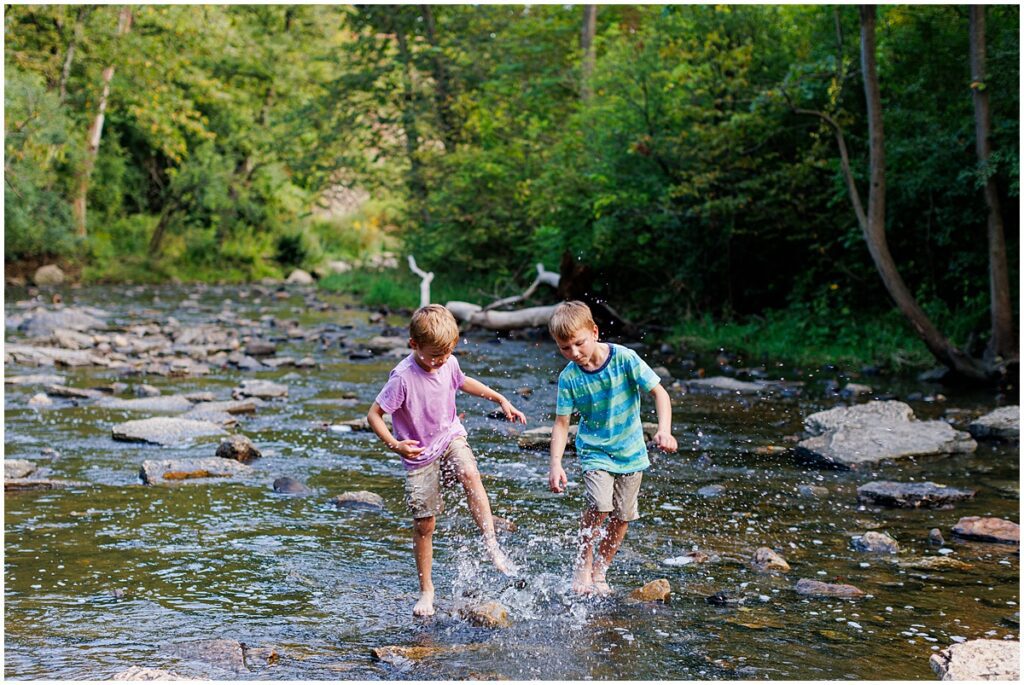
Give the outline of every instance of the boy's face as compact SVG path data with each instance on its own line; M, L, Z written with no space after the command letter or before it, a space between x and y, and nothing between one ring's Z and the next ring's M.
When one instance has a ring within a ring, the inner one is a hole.
M429 373L434 373L447 362L455 347L443 348L431 345L423 345L418 343L414 340L410 339L409 344L413 351L414 358L416 362L421 368Z
M584 364L595 357L598 349L598 329L595 324L592 329L582 328L567 339L557 341L559 350L565 358L578 364Z

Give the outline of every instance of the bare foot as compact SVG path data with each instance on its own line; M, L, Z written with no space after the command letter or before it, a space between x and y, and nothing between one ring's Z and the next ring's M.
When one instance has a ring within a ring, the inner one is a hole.
M485 545L488 555L498 571L506 575L514 575L518 572L518 568L507 556L501 549L496 541L485 541Z
M572 581L572 591L578 595L590 595L594 593L592 577L587 573L578 572L574 574Z
M413 614L416 616L429 616L434 615L435 612L433 604L434 596L434 590L422 590L419 598L413 609Z
M604 579L598 580L595 579L592 586L593 592L595 595L602 596L609 596L612 594L612 590L609 585Z

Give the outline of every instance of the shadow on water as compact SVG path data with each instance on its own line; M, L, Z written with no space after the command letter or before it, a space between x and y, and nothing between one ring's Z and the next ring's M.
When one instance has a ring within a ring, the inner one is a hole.
M565 497L546 491L547 454L520 450L510 424L487 417L493 407L472 397L459 400L495 513L518 525L501 540L522 571L510 580L487 564L468 511L456 496L449 499L434 540L438 614L429 620L411 617L416 585L400 467L369 433L326 431L323 425L363 416L397 358L349 359L334 337L280 338L278 355L312 356L319 367L252 372L215 368L204 377L121 377L103 368L57 369L70 386L148 382L167 394L208 391L225 400L241 380L254 377L288 384L289 400L267 402L238 426L264 453L244 482L158 487L140 485L138 469L144 459L213 456L216 437L169 449L113 442L110 427L141 415L60 398L45 411L26 406L39 386L7 386L5 394L5 457L34 461L50 477L87 483L67 490L5 494L5 678L104 679L135 664L217 679L931 679L928 655L954 641L1018 636L1018 548L953 540L949 530L961 515L1019 518L1019 447L983 442L974 454L880 465L865 472L826 470L797 462L789 449L805 415L838 403L824 388L836 376L807 374L800 397L718 398L672 391L678 455L654 455L641 492L642 519L633 524L609 577L618 592L612 599L579 599L570 592L569 571L583 493L572 456L566 457L571 485ZM356 348L403 318L370 324L369 313L328 297L331 308L317 311L298 289L282 300L251 288L82 288L66 293L65 302L105 307L116 327L174 317L185 325L213 322L225 310L238 315L223 325L256 332L261 315L339 333ZM564 363L549 342L472 333L459 346L462 368L511 397L530 419L529 428L551 424L555 378ZM882 479L931 481L977 490L977 497L950 510L886 510L857 503L856 486ZM945 403L911 402L920 418L954 417L959 427L994 404L986 395L952 394ZM249 647L243 669L182 653L180 646L224 637ZM792 590L799 577L855 584L868 594L861 600L807 599ZM464 605L491 600L507 606L512 626L495 630L472 626L459 615ZM970 565L958 570L919 570L895 562L941 554L927 539L932 527L948 537L943 553ZM850 539L869 530L882 530L901 542L894 558L854 552ZM793 569L785 575L757 574L748 563L753 550L764 545L781 552ZM351 490L370 490L385 499L383 511L335 509L329 498ZM629 603L626 593L657 577L669 579L673 592L668 604ZM306 498L277 495L270 485L279 476L296 477L313 491ZM413 658L373 659L371 649L391 645L424 648ZM901 397L919 389L903 378L874 378L872 384ZM252 656L267 646L279 656L273 665ZM7 375L51 371L8 364ZM8 291L8 317L25 292ZM827 495L807 496L807 485L827 487ZM696 549L708 558L690 562Z

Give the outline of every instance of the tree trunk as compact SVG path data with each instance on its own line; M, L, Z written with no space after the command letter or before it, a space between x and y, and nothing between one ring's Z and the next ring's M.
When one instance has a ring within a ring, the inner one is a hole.
M432 50L433 58L433 74L435 82L435 102L440 130L446 152L450 153L455 151L457 144L457 126L451 105L452 97L447 69L436 35L436 27L431 5L420 5L424 18L427 38Z
M998 358L1007 359L1016 357L1017 353L1011 304L1004 229L999 198L994 175L988 168L991 152L991 132L989 98L985 80L986 54L985 19L985 6L972 5L969 10L970 22L970 61L976 135L976 150L980 170L985 176L984 194L988 210L987 224L991 307L991 337L986 353L986 360L991 362Z
M83 166L78 175L78 184L77 191L73 204L73 209L76 226L76 233L80 236L86 236L87 196L91 174L95 165L101 138L111 81L114 73L114 65L110 64L103 72L103 84L97 113L89 130L87 144L87 148ZM120 12L117 35L121 36L130 30L132 19L132 11L130 6L123 6Z
M870 181L867 212L862 229L872 259L890 296L932 354L942 363L959 375L972 380L986 380L990 377L976 361L954 346L936 329L905 284L897 269L888 247L885 232L885 168L884 135L879 85L877 71L875 38L876 6L862 5L860 9L861 41L861 63L865 89L870 147L869 157Z
M583 5L583 20L581 34L581 48L583 53L581 71L581 99L587 102L592 96L593 92L591 84L595 63L594 39L596 32L596 25L597 5Z
M83 6L77 10L74 24L72 28L72 34L69 40L59 83L59 95L61 103L65 101L67 93L67 83L69 79L78 40L84 20L88 13L88 9Z

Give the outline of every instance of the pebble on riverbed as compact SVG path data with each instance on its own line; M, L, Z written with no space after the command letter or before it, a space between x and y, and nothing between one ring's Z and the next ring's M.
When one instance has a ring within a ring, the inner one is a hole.
M966 539L1007 544L1019 545L1019 524L1007 520L990 517L969 516L961 518L952 530L955 535Z
M780 555L768 547L761 547L756 550L752 557L751 562L753 566L756 570L764 572L777 571L786 572L790 571L790 567L786 560Z
M490 601L482 604L463 607L459 610L460 616L475 626L487 628L506 628L511 626L507 608L497 601Z
M671 586L668 580L663 578L648 582L643 587L635 589L628 595L629 599L642 602L667 602L671 593Z
M896 540L886 534L873 531L869 531L861 535L853 538L852 545L857 551L873 553L895 554L899 552L899 546Z

